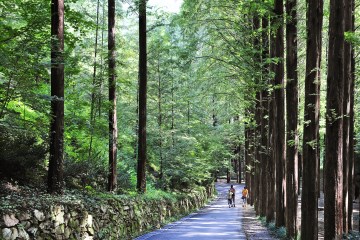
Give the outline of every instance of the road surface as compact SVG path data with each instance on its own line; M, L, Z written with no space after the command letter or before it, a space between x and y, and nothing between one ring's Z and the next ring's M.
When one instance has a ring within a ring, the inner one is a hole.
M232 240L247 239L244 231L242 228L242 221L244 210L241 204L241 190L243 189L243 185L238 184L234 184L236 191L236 207L229 208L227 202L227 192L230 187L230 184L222 183L218 183L216 186L218 193L218 197L207 206L199 211L181 219L178 221L164 226L163 228L136 238L136 240L206 240Z

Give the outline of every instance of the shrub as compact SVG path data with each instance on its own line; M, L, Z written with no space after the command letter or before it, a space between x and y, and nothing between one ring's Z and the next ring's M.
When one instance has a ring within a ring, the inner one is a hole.
M30 132L25 130L12 129L1 125L0 126L0 179L5 180L12 180L17 181L22 184L27 183L27 184L32 183L36 185L43 184L46 173L45 164L46 148L44 144L39 144L35 136Z

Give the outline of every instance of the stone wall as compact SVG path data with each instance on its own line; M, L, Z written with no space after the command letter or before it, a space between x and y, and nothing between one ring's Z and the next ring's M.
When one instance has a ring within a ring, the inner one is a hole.
M166 198L156 197L155 199L140 197L128 198L112 197L72 201L67 203L50 201L50 203L34 207L25 204L26 208L20 208L1 213L0 227L2 239L8 240L13 239L119 239L130 239L146 231L154 228L158 228L167 220L171 217L184 215L192 211L205 205L209 197L213 195L214 191L213 186L206 189L204 188L188 194L178 194L173 198Z

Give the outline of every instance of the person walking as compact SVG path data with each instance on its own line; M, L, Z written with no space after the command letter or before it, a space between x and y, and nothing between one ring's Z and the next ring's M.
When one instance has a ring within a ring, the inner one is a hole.
M245 185L244 188L242 191L242 200L243 202L242 207L246 207L247 205L248 191L247 187Z
M228 201L229 209L232 205L232 200L233 194L230 189L229 191L228 189Z
M231 185L230 190L232 193L232 206L235 207L235 193L236 191L234 187L232 186L234 185Z

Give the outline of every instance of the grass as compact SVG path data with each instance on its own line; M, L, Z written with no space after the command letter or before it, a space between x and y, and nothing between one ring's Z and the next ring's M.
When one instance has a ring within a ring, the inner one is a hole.
M275 222L271 221L273 222L267 223L266 221L266 217L258 217L258 219L262 224L262 225L266 226L269 231L270 231L273 236L279 239L280 239L284 240L287 239L286 234L287 236L286 229L286 228L282 226L283 227L276 227Z

